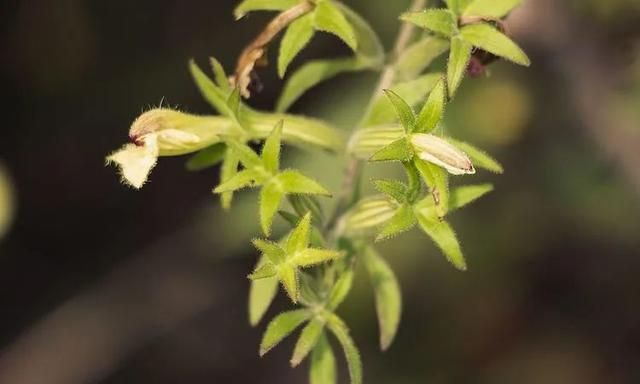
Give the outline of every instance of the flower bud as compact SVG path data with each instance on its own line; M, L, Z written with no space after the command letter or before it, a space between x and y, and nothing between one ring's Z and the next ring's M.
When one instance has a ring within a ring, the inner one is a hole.
M137 189L141 188L156 163L159 156L173 156L193 153L220 141L220 135L227 133L232 126L232 122L227 118L215 116L196 116L169 109L159 108L144 113L134 121L129 132L129 136L133 144L129 144L107 157L107 163L115 163L120 169L124 182Z
M466 154L445 140L436 136L429 134L413 134L411 137L411 142L414 148L416 155L422 160L430 162L443 168L453 175L474 174L475 170L471 161Z

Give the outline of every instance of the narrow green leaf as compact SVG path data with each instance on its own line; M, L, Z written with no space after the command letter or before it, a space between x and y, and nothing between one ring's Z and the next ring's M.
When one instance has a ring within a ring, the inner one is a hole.
M231 178L225 182L216 187L213 192L217 194L236 191L242 189L246 187L250 187L255 186L256 181L260 179L261 176L254 170L248 170L246 169L239 172Z
M272 222L284 195L284 192L280 186L272 181L271 181L263 186L260 196L260 220L262 229L265 235L270 235Z
M276 176L277 181L280 183L282 190L287 193L302 194L313 194L327 196L331 196L331 193L314 180L301 174L300 172L292 170L286 170Z
M303 216L310 212L312 214L312 218L314 222L319 224L323 223L324 219L324 212L322 207L318 199L315 195L301 194L293 194L288 196L288 199L294 209L299 216Z
M500 19L504 17L515 8L521 4L521 0L473 0L463 12L463 16L475 16L490 19Z
M225 142L229 148L233 151L240 161L245 167L250 169L262 166L262 161L256 152L248 146L232 138L226 138Z
M229 180L237 174L238 170L239 160L235 153L231 149L227 147L225 158L222 165L221 170L220 182L223 184ZM222 207L226 210L230 208L233 198L233 192L226 192L221 194L221 199Z
M241 97L240 93L239 88L234 88L227 100L227 105L233 114L233 116L237 118L239 116L241 105Z
M531 65L530 60L524 51L515 43L509 38L495 28L485 23L474 24L463 27L460 34L461 38L475 46L493 54L501 57L520 65L527 66Z
M444 80L440 80L431 92L427 100L418 117L416 124L415 132L420 133L428 133L434 130L439 122L441 121L443 115L446 97L446 90Z
M294 254L303 250L307 248L309 244L310 239L311 219L311 214L307 213L299 222L292 232L290 234L287 240L286 246L286 250L287 254Z
M298 366L307 356L316 345L323 331L325 323L322 319L314 318L304 328L295 346L293 354L290 362L292 367Z
M217 143L198 152L187 161L186 166L186 170L193 172L200 171L211 167L220 163L224 160L227 150L225 143Z
M425 182L429 187L438 217L443 218L448 212L450 199L449 184L449 177L447 172L442 168L434 164L420 160L416 160L415 164Z
M313 87L342 73L356 71L360 69L361 65L357 59L353 58L338 58L340 59L317 60L306 63L289 77L277 102L276 111L283 112L287 110L304 94Z
M230 89L229 81L223 67L219 61L215 57L210 57L210 63L214 76L217 86L226 94L231 93L231 87Z
M228 117L232 117L234 115L232 110L228 107L227 100L228 96L222 89L215 85L213 81L198 67L194 60L189 61L189 68L195 83L205 100L215 109L221 114Z
M430 66L434 60L447 51L449 44L448 40L435 36L428 36L409 46L398 59L396 66L397 79L402 80L409 80L414 79L419 76L422 72Z
M297 310L284 312L275 317L269 324L263 336L260 347L260 356L263 356L290 334L304 322L309 319L311 315L308 310Z
M281 139L284 123L282 120L277 123L272 132L265 142L262 151L261 155L264 166L267 171L274 174L279 170L280 155L281 147Z
M392 218L390 219L376 238L376 241L384 240L409 230L414 227L416 223L416 219L413 212L413 208L407 204L403 204L397 210Z
M354 51L356 51L358 43L356 34L353 28L341 10L331 1L323 1L323 2L318 3L314 12L315 18L315 28L318 30L336 35L338 37L342 40Z
M405 102L411 106L415 106L424 99L437 83L442 75L438 73L430 73L421 76L416 79L394 85L391 89L402 98ZM363 120L362 126L367 128L391 123L398 121L398 116L391 102L385 97L379 97L368 112Z
M422 12L411 12L401 15L400 19L406 22L409 22L418 26L448 37L450 37L457 33L457 20L453 13L446 9L430 9Z
M450 99L454 96L466 72L468 63L470 59L472 50L472 45L459 37L455 37L451 39L451 45L449 58L447 68L447 79Z
M287 264L280 266L278 272L278 276L284 287L286 292L293 303L297 303L299 294L299 284L297 270L293 267Z
M487 194L493 190L493 186L490 184L482 184L480 185L472 185L460 187L453 189L450 199L449 206L450 211L461 208L471 203Z
M249 275L249 279L254 280L269 278L276 276L278 272L275 266L271 263L266 263L257 268L254 272Z
M256 326L264 316L277 294L279 280L275 276L270 278L265 278L258 280L252 280L250 286L248 305L249 321L252 326ZM255 268L256 270L268 262L267 256L262 255Z
M313 14L307 14L291 23L286 32L281 42L278 60L278 73L281 78L283 78L289 65L302 49L304 49L313 37L315 32L314 27L314 18Z
M462 14L469 5L473 0L445 0L449 9L453 12L458 15Z
M360 159L369 159L372 154L401 138L405 136L404 129L398 124L391 124L386 125L356 130L351 137L348 148L348 152Z
M299 267L307 267L315 265L336 259L344 255L339 251L324 249L312 248L308 248L298 253L289 261Z
M301 1L299 0L245 0L237 6L234 11L234 15L236 19L240 19L248 13L254 11L282 11L291 8Z
M414 155L412 147L406 137L404 137L395 141L373 154L369 161L407 161L411 159Z
M341 275L339 279L335 283L330 292L329 296L327 300L326 308L330 311L335 311L346 298L350 291L352 286L354 274L352 270L350 269Z
M412 131L415 125L415 115L413 109L396 93L391 90L384 90L385 94L394 107L401 123L405 129L407 133Z
M278 265L284 262L285 258L285 253L283 249L276 243L270 241L259 239L254 239L252 242L255 247L274 264Z
M347 20L354 30L356 36L357 44L356 57L363 68L378 68L384 64L385 56L385 50L376 32L368 22L368 21L361 16L344 3L337 1L333 3L344 13Z
M448 260L458 269L463 271L467 269L467 266L455 233L448 223L439 219L436 214L431 214L427 211L417 211L416 215L421 228L436 244L443 252Z
M447 140L469 156L475 167L481 168L497 174L502 174L504 170L501 164L487 153L468 143L448 138Z
M403 183L399 181L395 180L388 179L384 180L382 179L372 181L373 182L376 190L389 196L398 202L401 203L405 202L407 197L407 186Z
M362 364L359 351L349 334L348 328L340 318L333 314L329 314L327 323L328 327L338 340L343 348L349 371L351 382L351 384L362 384Z
M337 384L337 373L335 356L324 331L322 333L311 354L310 377L310 384Z
M402 299L400 287L397 279L394 273L386 261L372 248L369 247L365 250L363 260L370 277L374 292L376 309L380 331L380 346L383 351L388 349L392 343L397 332L401 317L402 307Z

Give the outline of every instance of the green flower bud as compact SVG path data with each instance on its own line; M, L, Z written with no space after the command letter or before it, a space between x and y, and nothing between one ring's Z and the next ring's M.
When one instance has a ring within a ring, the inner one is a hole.
M129 136L132 142L107 157L107 163L115 163L119 168L124 182L138 189L142 187L156 163L159 156L176 156L195 152L221 141L219 136L228 132L232 126L231 119L215 116L196 116L169 109L159 108L144 113L134 121L129 132Z
M448 172L454 175L470 174L474 174L475 170L473 165L467 154L445 140L436 136L429 134L413 134L411 137L411 142L414 148L416 155L422 160L430 162L443 168Z

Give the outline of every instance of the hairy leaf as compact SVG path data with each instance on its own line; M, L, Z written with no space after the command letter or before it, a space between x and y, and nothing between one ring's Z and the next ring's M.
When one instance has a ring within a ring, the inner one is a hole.
M254 239L252 242L255 247L262 252L262 254L268 258L272 263L278 265L282 263L285 259L285 253L283 249L276 243L270 241L259 239Z
M293 303L297 303L299 294L299 286L298 275L296 269L292 266L286 264L281 266L278 271L278 276L286 291L289 297L293 302Z
M413 208L407 204L403 204L398 209L390 220L386 224L376 238L376 241L380 241L392 237L409 230L414 227L416 223L416 219L413 212Z
M266 263L257 268L254 272L249 275L250 280L258 280L262 279L269 278L276 276L278 272L275 266L270 263Z
M356 51L358 43L356 34L353 28L341 10L331 1L323 1L317 4L314 14L315 16L315 26L317 30L330 33L335 35L345 42L352 50Z
M449 41L445 39L435 36L428 36L409 46L397 60L396 67L397 78L401 80L410 80L415 78L421 74L424 70L430 66L434 59L446 52L449 46Z
M280 185L272 181L271 181L263 186L260 196L260 217L261 227L265 235L270 235L273 218L277 212L278 208L283 197L284 193Z
M310 384L337 384L337 373L335 356L324 332L323 331L311 354L310 377Z
M493 186L490 184L481 184L479 185L472 185L455 188L452 192L450 198L449 207L450 211L461 208L471 203L487 194L493 190Z
M281 121L277 123L272 132L265 142L261 152L262 161L266 170L274 175L279 169L280 156L281 146L281 138L283 129L284 121Z
M231 90L228 79L223 67L219 61L215 57L210 57L210 63L214 76L217 85L223 92L227 94L231 92Z
M442 118L443 115L446 97L446 90L444 80L440 80L431 92L427 100L418 117L416 124L415 132L422 133L428 133L434 130Z
M198 67L193 59L189 63L190 71L195 83L205 100L215 109L221 114L228 117L234 116L233 112L227 103L228 95L222 89L215 85L213 81Z
M262 161L258 155L248 146L236 140L231 138L227 138L225 142L228 146L235 154L238 157L240 161L245 167L250 169L262 166Z
M269 324L263 336L260 347L260 357L265 354L290 334L304 322L309 319L311 315L308 310L295 310L282 313L275 317Z
M279 280L275 277L274 277L251 281L249 295L248 305L249 321L252 326L256 326L261 320L273 301L277 294ZM264 255L262 255L255 268L256 270L263 265L268 262L268 258Z
M349 269L341 275L339 279L335 283L330 292L329 296L327 300L326 308L330 311L335 311L339 306L345 299L349 293L351 289L353 281L353 271Z
M374 180L373 182L376 190L389 196L395 200L399 203L405 202L407 197L407 186L403 183L399 181L395 180Z
M489 19L499 19L504 17L515 8L521 4L521 0L473 0L463 12L463 16L477 16Z
M285 193L304 194L313 194L327 196L331 196L331 193L314 180L301 174L300 172L292 170L286 170L276 176L277 181L279 182L282 189Z
M309 248L297 253L291 261L294 265L301 267L307 267L315 265L336 259L342 256L344 254L342 252L333 250L312 248Z
M372 154L385 147L404 136L404 129L399 125L395 124L391 124L357 130L352 136L348 148L349 153L361 159L366 159L370 158Z
M261 179L261 175L254 170L248 170L246 169L239 172L231 178L225 182L216 187L213 192L217 194L236 191L248 187L253 186L256 181Z
M453 13L446 9L430 9L422 12L412 12L406 13L401 16L401 20L412 23L418 26L448 37L450 37L457 33L457 20Z
M397 140L393 142L385 147L377 151L369 160L372 161L407 161L411 159L414 155L412 147L406 137Z
M236 175L238 171L239 159L236 155L231 149L227 147L225 158L222 165L221 169L221 173L220 180L222 184L229 180ZM221 201L223 209L229 209L231 205L233 197L233 192L226 192L221 194Z
M463 40L459 37L455 37L451 39L451 45L449 59L447 67L447 77L449 96L452 98L457 90L464 76L471 56L472 46L469 42Z
M314 318L305 326L295 346L293 354L290 362L292 367L295 367L303 361L315 346L319 340L319 339L322 334L325 324L324 320Z
M521 48L509 38L495 28L485 23L468 25L461 29L461 38L475 46L493 54L504 58L520 65L526 66L530 66L530 60Z
M283 38L280 46L280 50L278 58L278 73L281 78L283 78L289 65L300 52L311 40L315 33L314 26L314 18L313 14L308 14L294 21L288 28Z
M459 270L466 270L467 266L458 241L454 231L447 222L442 220L427 210L419 210L416 215L421 228L436 244L443 252L448 260Z
M329 314L327 323L328 327L338 340L343 348L349 371L351 382L351 384L362 384L362 364L359 351L349 334L348 328L340 318L333 314Z
M369 247L365 251L363 260L370 277L375 296L375 302L380 332L380 345L382 350L388 349L394 339L397 332L401 317L402 307L402 298L399 284L395 275L387 263L373 248Z
M416 160L415 164L425 182L429 187L438 217L442 218L448 213L450 197L449 186L449 178L447 172L442 168L434 164L420 160Z
M411 107L396 93L391 90L385 90L385 94L391 103L394 107L397 115L398 115L400 122L405 129L405 132L409 133L413 130L415 123L415 116L414 112Z
M237 6L234 11L234 15L236 19L240 19L248 13L254 11L280 11L288 9L296 5L301 0L245 0Z
M464 12L464 10L468 7L472 0L445 0L449 9L456 14L460 14Z
M290 234L287 240L286 245L286 252L289 254L293 254L301 251L307 248L309 244L311 224L311 214L307 213L299 222Z

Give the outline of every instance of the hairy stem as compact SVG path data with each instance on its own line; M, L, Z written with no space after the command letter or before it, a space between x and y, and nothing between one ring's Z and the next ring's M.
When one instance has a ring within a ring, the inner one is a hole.
M384 68L371 98L366 113L362 116L367 116L369 112L382 92L393 85L396 77L396 64L398 59L410 43L415 28L413 24L404 22L401 27L387 64ZM333 230L341 213L348 209L357 201L360 187L360 177L363 165L363 161L354 157L350 161L345 170L344 177L341 189L338 195L338 202L336 210L332 218L329 222L328 227ZM427 7L427 0L413 0L410 9L411 12L417 12ZM365 121L361 121L357 129L361 129Z

